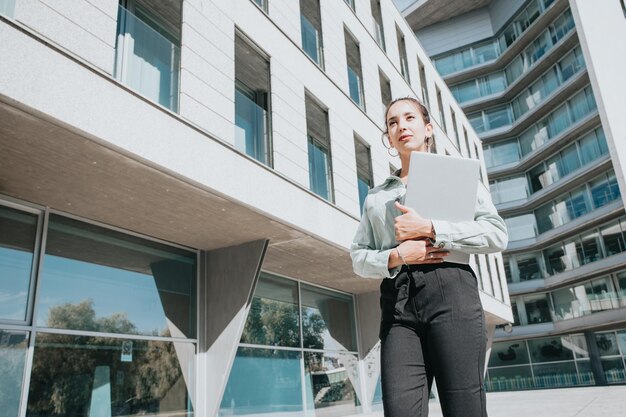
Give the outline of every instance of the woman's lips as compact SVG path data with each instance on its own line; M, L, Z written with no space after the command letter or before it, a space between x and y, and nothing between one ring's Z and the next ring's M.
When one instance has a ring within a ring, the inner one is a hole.
M402 135L401 137L400 135L399 141L405 141L411 138L413 136L411 135Z

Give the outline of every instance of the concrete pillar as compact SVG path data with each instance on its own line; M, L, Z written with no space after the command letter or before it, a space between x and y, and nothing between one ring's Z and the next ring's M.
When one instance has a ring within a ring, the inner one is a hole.
M202 390L198 397L198 414L210 417L217 416L221 400L236 353L238 344L241 337L269 240L259 240L235 246L201 253L201 270L199 286L199 304L198 308L203 326L199 329L198 376L198 383Z
M600 354L597 346L594 332L590 331L586 331L584 334L586 340L588 352L589 353L591 369L594 376L595 381L596 385L607 385L606 379L600 358Z

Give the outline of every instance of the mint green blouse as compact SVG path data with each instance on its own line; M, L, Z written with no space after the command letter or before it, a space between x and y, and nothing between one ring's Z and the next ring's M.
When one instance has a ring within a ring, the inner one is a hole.
M351 255L354 271L357 275L367 278L394 278L402 268L387 269L390 252L399 244L395 239L394 219L401 214L394 204L396 200L403 203L406 192L406 186L399 177L392 175L382 184L370 190L365 201L361 220L351 246ZM452 249L471 254L482 254L503 251L509 242L505 221L499 216L488 191L483 185L479 183L474 221L453 222L431 219L434 227L436 238L434 245L443 249Z

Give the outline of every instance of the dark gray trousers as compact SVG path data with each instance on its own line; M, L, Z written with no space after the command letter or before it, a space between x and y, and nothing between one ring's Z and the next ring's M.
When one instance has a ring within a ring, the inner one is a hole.
M437 389L444 417L487 417L483 384L486 344L486 334L483 311L478 292L476 277L469 266L449 263L437 265L417 265L403 268L395 279L384 279L381 285L381 380L385 417L424 417L428 415L428 399L433 377L437 384Z

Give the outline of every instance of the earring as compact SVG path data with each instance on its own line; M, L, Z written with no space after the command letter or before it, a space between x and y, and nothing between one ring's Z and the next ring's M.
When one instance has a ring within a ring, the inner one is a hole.
M399 154L396 149L396 155L393 155L391 151L391 150L396 148L387 148L388 154L392 157L398 157L399 155Z

